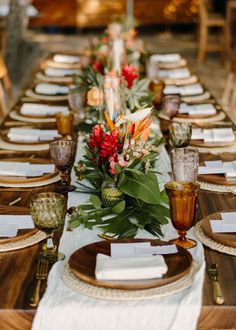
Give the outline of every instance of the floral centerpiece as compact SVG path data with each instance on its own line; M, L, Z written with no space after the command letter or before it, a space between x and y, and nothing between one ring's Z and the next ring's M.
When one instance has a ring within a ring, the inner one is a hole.
M93 128L92 132L85 148L85 154L83 164L79 163L79 168L85 170L85 177L89 182L92 188L89 188L82 183L80 185L84 192L93 192L89 203L73 208L69 225L70 230L82 224L87 228L91 228L96 225L101 228L105 234L109 234L120 238L129 237L134 237L137 233L138 229L143 229L157 236L162 236L161 225L167 223L167 219L169 211L165 204L166 200L166 196L164 192L160 192L155 167L155 161L158 154L158 147L147 141L150 131L150 127L151 121L150 117L152 110L151 108L144 108L133 114L125 115L121 115L113 122L106 113L107 127L98 124Z
M150 80L145 78L144 79L140 79L139 73L138 69L131 65L127 64L122 67L120 78L123 77L125 83L124 94L126 101L126 107L129 111L133 112L143 106L147 104L151 104L153 99L154 95L149 88L150 84ZM98 108L103 100L103 86L102 88L103 75L98 71L91 66L90 66L80 71L81 72L74 77L74 82L78 87L78 89L87 93L87 102L88 106L94 108ZM115 75L114 71L106 71L106 75Z

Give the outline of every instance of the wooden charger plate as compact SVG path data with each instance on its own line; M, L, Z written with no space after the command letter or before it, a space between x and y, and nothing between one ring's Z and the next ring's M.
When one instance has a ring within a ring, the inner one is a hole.
M220 212L217 212L210 215L202 220L202 228L203 232L206 236L219 243L227 246L236 248L236 233L213 233L211 229L210 220L217 220L221 221L221 217ZM231 212L229 211L235 212L236 210L232 210L228 211L221 211L221 213L226 212Z
M37 177L31 177L5 176L1 176L0 174L0 184L3 183L29 183L45 181L54 177L60 173L56 169L54 173L47 173ZM47 164L51 163L48 160L39 158L34 158L27 157L23 158L13 158L1 159L1 161L12 162L28 162L32 164Z
M23 141L19 139L18 141L13 140L9 139L8 135L9 129L5 130L2 130L0 133L0 138L1 136L2 140L8 143L24 145L40 145L50 143L52 141L56 140L56 137L55 139L39 141ZM24 127L27 129L31 128L28 126L29 127ZM24 128L22 125L21 128Z
M225 142L219 143L221 142L213 143L206 143L202 140L191 140L190 143L191 146L198 147L207 147L211 148L220 147L228 147L233 145L234 143L235 145L235 141L229 142Z
M37 233L38 229L34 228L32 229L19 229L17 233L17 236L8 238L3 237L5 238L0 237L0 244L4 244L18 241L23 240L24 240L29 237L32 236ZM3 215L10 215L8 214L15 215L28 215L30 214L30 210L28 208L15 206L1 205L0 206L0 214ZM1 226L1 222L0 220L0 224Z
M190 269L192 261L192 256L188 251L180 247L177 247L179 253L163 255L163 256L168 267L168 271L162 278L146 280L118 281L100 281L96 280L95 275L96 255L99 253L110 255L110 243L118 243L151 242L151 246L157 246L170 244L159 240L137 239L127 239L125 240L112 240L93 243L79 249L72 254L69 260L69 265L73 273L81 280L95 286L116 289L132 290L153 288L162 286L176 281L188 273Z
M236 178L231 178L230 181L227 181L226 176L225 178L224 174L206 174L204 175L198 175L198 180L204 182L214 184L229 186L233 186L236 185Z
M196 119L207 118L211 119L209 118L216 116L219 112L216 108L216 112L215 114L207 115L202 114L200 115L196 115L198 114L194 115L182 114L178 113L176 117L178 118L182 118L191 119L191 118Z

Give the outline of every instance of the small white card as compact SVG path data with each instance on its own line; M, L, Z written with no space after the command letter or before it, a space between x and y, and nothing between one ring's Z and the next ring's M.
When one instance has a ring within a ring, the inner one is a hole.
M32 219L30 215L0 215L0 226L3 224L16 224L18 225L18 229L30 229L34 228L34 224Z
M34 228L34 224L32 219L30 215L0 215L0 237L14 237L17 235L17 231L20 229L30 229Z
M222 222L224 221L218 220L210 220L211 228L213 233L236 233L236 223L234 224L229 224Z
M111 257L114 258L125 258L138 257L153 256L151 255L173 254L178 252L176 245L170 244L171 245L155 246L151 246L150 242L141 242L139 243L117 243L111 244Z
M236 224L236 212L225 212L221 213L222 222L225 224Z
M149 247L151 246L150 242L141 242L139 243L111 243L111 257L114 258L128 258L137 256L135 252L137 247Z
M135 250L136 254L145 256L146 255L154 255L158 254L159 255L179 253L178 252L176 245L172 244L168 245L159 246L141 247L136 247Z

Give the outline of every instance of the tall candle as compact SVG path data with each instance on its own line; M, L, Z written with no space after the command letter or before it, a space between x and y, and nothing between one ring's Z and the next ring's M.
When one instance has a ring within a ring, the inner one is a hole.
M121 39L117 39L113 41L112 58L113 56L113 68L119 75L121 72L121 64L123 52L123 40Z
M133 17L133 13L134 5L133 0L127 0L126 5L126 9L127 17Z

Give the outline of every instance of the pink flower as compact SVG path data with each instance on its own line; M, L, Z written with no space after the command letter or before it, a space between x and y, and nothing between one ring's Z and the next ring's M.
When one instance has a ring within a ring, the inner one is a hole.
M128 162L126 161L125 160L123 156L122 155L118 155L118 164L123 167L127 166Z

